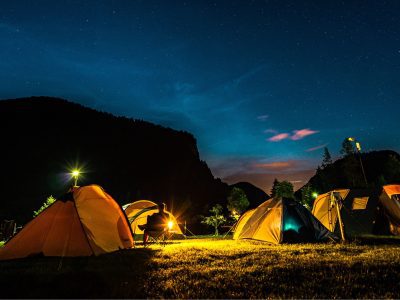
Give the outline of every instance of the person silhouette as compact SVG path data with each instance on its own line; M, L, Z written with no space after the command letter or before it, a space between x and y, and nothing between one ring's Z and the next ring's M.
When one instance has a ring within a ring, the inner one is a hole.
M147 216L147 220L146 224L137 226L140 227L138 228L144 231L143 236L143 243L145 246L147 242L149 237L149 232L164 232L167 227L169 216L166 212L166 204L164 203L160 203L162 204L157 204L158 210L158 212L151 215Z

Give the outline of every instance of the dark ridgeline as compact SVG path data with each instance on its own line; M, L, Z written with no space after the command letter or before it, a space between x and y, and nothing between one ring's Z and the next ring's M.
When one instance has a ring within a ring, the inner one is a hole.
M318 168L315 175L311 177L308 183L313 189L319 193L324 193L334 189L342 188L359 189L364 189L366 187L359 159L359 154L351 154L339 159L334 162L323 167ZM383 185L388 184L400 184L400 156L396 151L389 150L375 151L362 153L361 157L364 168L369 189L377 190L379 192ZM301 199L301 191L299 189L295 194L297 199Z
M270 198L270 196L264 192L264 191L248 182L239 182L229 186L232 188L234 187L242 189L245 193L250 203L248 209L255 208Z
M0 176L1 196L0 219L6 218L15 219L20 223L31 219L33 211L38 209L49 195L58 196L64 193L72 183L66 173L77 160L87 173L79 181L80 185L95 183L100 185L121 204L140 199L147 199L166 202L169 209L173 209L176 215L190 224L196 221L195 215L206 214L213 203L225 203L229 188L226 184L214 178L206 163L200 160L195 138L191 134L152 124L144 121L115 116L60 99L45 97L33 97L0 101L0 127L2 140L0 150L1 169Z

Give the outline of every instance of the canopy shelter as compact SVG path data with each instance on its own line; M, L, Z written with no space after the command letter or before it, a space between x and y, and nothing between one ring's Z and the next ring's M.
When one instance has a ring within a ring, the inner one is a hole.
M94 185L86 186L73 188L70 192L57 200L32 220L16 235L7 242L4 247L0 249L0 260L20 258L34 256L89 256L112 252L121 249L133 248L133 239L131 230L127 219L121 208L112 197L105 192L100 186Z
M139 235L143 234L143 230L139 229L139 225L143 225L147 223L147 217L159 212L158 207L156 203L148 200L140 200L123 206L126 215L130 223L133 234L135 235L139 234ZM168 231L173 232L175 237L184 236L180 228L176 219L172 213L168 211L164 211L169 217L168 223L164 225L169 226Z
M346 235L353 236L368 234L400 234L400 204L399 200L400 192L400 185L384 186L380 195L376 191L364 189L365 190L358 190L342 189L334 190L318 196L314 202L312 213L325 227L332 232L339 232L340 228L339 212Z
M379 198L381 204L383 208L383 211L387 219L390 232L395 235L400 235L400 185L385 185Z
M266 201L260 205L255 209L245 212L238 221L234 231L233 239L251 239L269 242L275 244L286 243L309 242L315 242L325 240L336 237L331 233L303 206L299 203L291 199L285 198L274 198Z

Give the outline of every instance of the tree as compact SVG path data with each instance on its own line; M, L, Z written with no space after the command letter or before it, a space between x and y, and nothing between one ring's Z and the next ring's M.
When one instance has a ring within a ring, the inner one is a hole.
M231 190L231 191L228 197L228 202L227 207L231 214L235 220L238 220L239 216L244 212L249 205L250 204L247 197L245 193L242 189L235 187Z
M276 189L280 182L276 179L278 178L275 178L273 182L273 185L271 191L271 197L274 197L276 194Z
M327 147L324 147L324 151L322 163L322 168L324 168L331 164L332 164L332 160L331 156Z
M223 209L221 205L218 204L216 205L210 209L210 212L212 215L208 217L204 217L204 218L202 221L202 223L214 227L215 231L215 234L213 235L217 236L219 235L218 228L218 227L226 222L226 221L225 217L221 214Z
M400 162L398 158L394 155L390 154L387 160L384 164L384 170L385 178L390 182L396 182L400 180Z
M355 151L353 143L347 138L342 142L342 148L340 152L342 155L347 156L355 153Z
M287 181L282 181L277 184L276 189L275 195L278 197L290 198L294 198L294 191L293 184Z
M301 188L301 202L307 209L311 210L313 203L314 200L313 195L313 190L311 186L311 185L308 184Z
M44 202L42 206L36 211L34 211L33 216L36 217L38 215L44 210L56 201L56 200L52 195L47 198L46 202Z

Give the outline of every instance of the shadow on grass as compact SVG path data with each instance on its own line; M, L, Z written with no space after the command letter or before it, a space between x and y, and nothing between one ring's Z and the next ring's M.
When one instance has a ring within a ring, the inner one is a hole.
M349 242L354 243L360 245L400 245L400 237L398 236L388 236L368 235L361 235L363 236L351 237L349 238Z
M2 298L141 298L146 297L143 290L143 281L146 277L146 272L148 264L155 251L151 249L129 249L94 257L69 257L61 258L51 257L29 258L0 262L0 286Z

